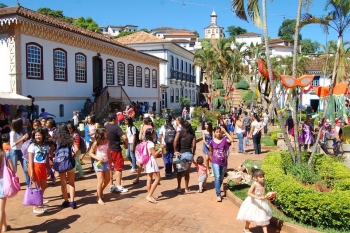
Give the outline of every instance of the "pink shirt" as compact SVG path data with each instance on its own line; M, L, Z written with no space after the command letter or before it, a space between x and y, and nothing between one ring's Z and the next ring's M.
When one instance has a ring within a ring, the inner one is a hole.
M195 165L198 173L198 177L199 176L207 174L207 169L205 165L203 164L198 164L194 162Z

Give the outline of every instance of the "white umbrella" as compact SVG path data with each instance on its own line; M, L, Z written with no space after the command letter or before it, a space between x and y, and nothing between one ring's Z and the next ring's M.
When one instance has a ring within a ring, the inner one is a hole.
M20 95L10 92L0 92L0 104L17 105L32 105L32 99L28 98L24 96Z

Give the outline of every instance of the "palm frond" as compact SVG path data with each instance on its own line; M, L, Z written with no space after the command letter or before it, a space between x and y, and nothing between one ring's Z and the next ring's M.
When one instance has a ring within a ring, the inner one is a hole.
M263 28L263 24L261 18L259 7L259 1L257 0L249 0L248 5L248 13L253 22L257 27L262 28Z
M319 24L328 26L329 24L329 19L326 18L328 17L317 17L308 13L301 15L301 19L300 26L302 27L311 24Z
M232 10L238 18L239 18L248 22L248 19L245 11L244 0L231 0Z

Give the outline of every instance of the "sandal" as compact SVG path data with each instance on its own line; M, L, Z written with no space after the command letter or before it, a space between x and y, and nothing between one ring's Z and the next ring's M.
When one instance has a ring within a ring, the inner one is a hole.
M147 200L151 203L155 204L159 203L152 197L146 197L146 201Z
M102 199L100 199L96 202L101 205L106 205L105 202L104 203Z
M181 193L183 191L181 189L177 188L174 190L178 193Z
M159 200L159 197L157 196L152 196L153 199L157 201Z
M140 182L139 179L135 179L135 181L134 179L132 183L135 184L139 183Z
M192 192L191 191L190 189L185 189L185 193L187 194Z

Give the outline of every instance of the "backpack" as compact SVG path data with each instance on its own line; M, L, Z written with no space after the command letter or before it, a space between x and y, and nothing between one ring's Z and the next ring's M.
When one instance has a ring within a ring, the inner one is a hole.
M135 155L136 159L139 164L143 165L147 164L150 158L150 157L147 146L148 142L146 141L142 141L141 143L137 145Z
M71 145L67 146L59 146L56 150L55 157L53 158L53 162L55 170L60 173L66 172L74 168L75 166L75 160L72 155L72 150Z
M86 153L87 151L86 142L85 144L85 139L80 136L79 135L80 139L80 148L79 148L82 154Z
M139 138L139 136L140 132L136 126L132 126L135 128L136 132L136 138L135 145L138 145L141 141ZM128 143L133 143L131 142L130 142Z
M165 128L164 142L167 144L171 144L174 143L175 136L176 134L176 130L174 128L166 127Z

